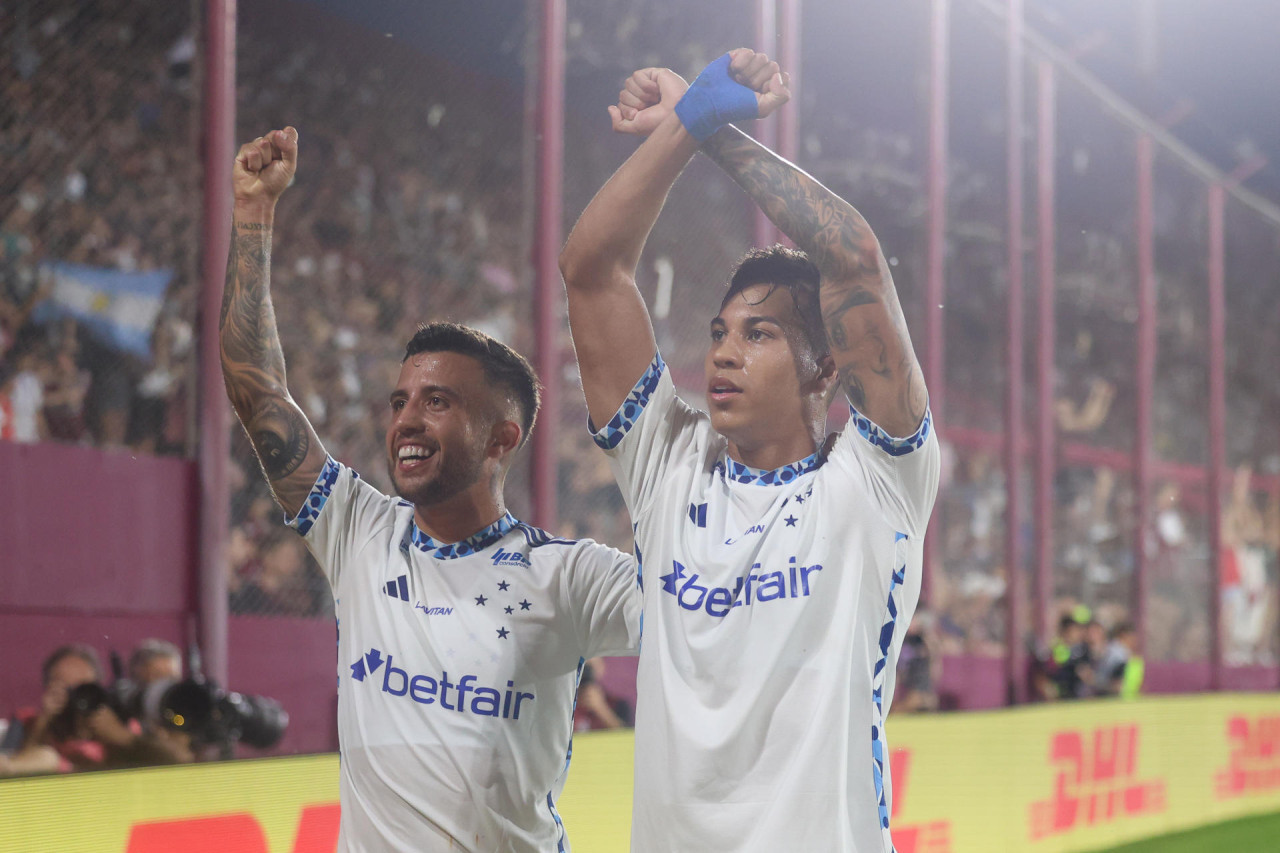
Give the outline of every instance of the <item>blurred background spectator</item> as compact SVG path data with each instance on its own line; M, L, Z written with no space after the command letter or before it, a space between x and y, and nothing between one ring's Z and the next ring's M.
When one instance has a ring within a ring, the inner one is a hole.
M1210 603L1222 596L1227 660L1243 666L1276 664L1280 525L1280 395L1272 366L1280 361L1280 295L1270 287L1280 255L1274 227L1237 206L1228 212L1227 458L1238 474L1222 506L1208 493L1204 186L1163 155L1156 164L1154 224L1158 363L1151 435L1157 473L1150 518L1138 518L1132 463L1137 422L1134 346L1137 331L1134 133L1064 80L1058 104L1055 428L1053 613L1088 606L1102 631L1137 618L1132 596L1136 554L1147 557L1150 579L1139 649L1154 664L1203 662L1210 648ZM383 491L389 489L381 443L384 402L405 342L422 319L468 322L531 354L532 133L520 129L531 36L516 19L495 28L483 64L461 39L424 54L405 32L374 31L288 0L241 4L237 51L239 140L288 122L300 128L308 166L276 228L273 290L292 391L330 451ZM195 446L195 339L199 236L199 25L191 5L132 0L42 0L0 6L7 47L0 69L6 121L0 123L0 441L62 441L139 454L191 454ZM1005 281L1004 107L983 64L1001 45L969 4L958 4L954 18L945 317L944 473L932 526L931 627L918 633L929 660L902 682L920 683L949 657L997 659L1006 653L1009 579L1031 566L1005 566L1006 482L1002 457ZM927 208L924 78L928 26L920 6L860 4L858 25L879 37L852 58L837 25L806 33L806 67L797 96L800 162L868 215L887 250L912 329L922 328ZM569 221L634 144L609 134L602 110L634 67L667 63L687 77L724 49L753 40L752 23L723 4L577 3L568 3L565 210ZM687 399L698 405L705 317L713 315L725 273L750 240L752 211L718 170L696 160L674 191L638 274L664 355ZM285 529L240 430L234 430L230 538L226 570L232 612L257 616L331 617L329 589L308 554ZM565 359L563 406L541 414L539 429L556 431L561 530L630 549L631 524L603 457L589 447L572 359ZM1111 42L1079 60L1155 116L1184 99L1136 69L1117 24ZM1068 4L1028 3L1029 23L1059 45L1081 44L1093 25ZM1239 140L1203 136L1203 119L1174 127L1229 172ZM528 512L527 459L513 471L509 492L517 516ZM1221 510L1225 533L1222 555L1210 554L1209 521ZM890 63L913 70L868 88L859 83ZM844 102L856 90L856 109L816 110L814 104ZM1269 189L1271 166L1249 180L1254 189ZM1037 535L1024 508L1024 555ZM1220 589L1211 578L1214 556L1224 565Z

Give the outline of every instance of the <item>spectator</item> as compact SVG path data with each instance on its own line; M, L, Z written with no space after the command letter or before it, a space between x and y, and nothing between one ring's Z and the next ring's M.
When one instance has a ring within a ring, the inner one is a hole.
M1118 696L1125 699L1135 698L1141 691L1145 675L1145 661L1139 653L1137 631L1131 623L1123 622L1112 628L1110 642L1098 665L1094 692L1102 696Z
M10 730L21 732L20 745L7 763L15 772L49 772L88 768L101 765L105 757L102 746L71 725L67 712L69 697L75 688L88 684L98 684L103 676L97 652L85 644L75 643L60 647L48 656L42 664L43 691L39 708L21 708L10 723Z
M43 394L44 416L48 437L53 440L71 443L79 443L87 437L87 426L85 418L85 403L92 379L89 372L75 363L78 347L73 331L63 342L56 354L49 370Z
M151 684L162 680L175 681L182 679L183 665L181 650L175 645L167 641L152 638L142 641L131 654L128 666L128 675L135 685L145 688Z
M17 356L15 372L0 385L0 418L4 419L0 427L0 437L22 443L41 441L47 433L44 415L44 379L48 368L39 355L38 344L33 343Z
M914 615L905 637L897 666L898 676L896 691L892 708L892 712L912 712L935 711L939 709L937 682L940 676L941 660L934 652L933 630L934 622L933 614L924 609L918 609Z
M1086 626L1072 614L1065 614L1060 619L1057 639L1052 647L1046 670L1048 677L1047 692L1044 698L1064 700L1081 698L1087 694L1092 678L1086 635Z

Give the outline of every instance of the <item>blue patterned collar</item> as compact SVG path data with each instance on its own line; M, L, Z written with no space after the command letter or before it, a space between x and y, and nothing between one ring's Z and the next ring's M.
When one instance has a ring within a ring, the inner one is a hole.
M816 453L796 462L773 470L765 470L749 467L725 455L724 462L717 462L714 470L735 482L746 484L767 485L783 485L793 482L801 476L817 469L826 461Z
M412 542L415 547L440 559L449 559L466 556L480 551L497 541L520 523L508 512L497 521L465 539L454 543L439 543L419 528L415 521L412 526Z

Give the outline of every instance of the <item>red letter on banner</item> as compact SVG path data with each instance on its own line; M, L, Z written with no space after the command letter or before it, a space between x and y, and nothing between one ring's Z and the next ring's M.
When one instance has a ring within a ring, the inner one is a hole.
M292 853L335 853L337 846L340 815L340 806L336 803L304 807L300 816L298 829Z
M242 853L268 853L266 841L259 823L251 814L235 814L135 824L132 828L126 849L127 853L172 853L179 850L185 853L222 853L233 850Z

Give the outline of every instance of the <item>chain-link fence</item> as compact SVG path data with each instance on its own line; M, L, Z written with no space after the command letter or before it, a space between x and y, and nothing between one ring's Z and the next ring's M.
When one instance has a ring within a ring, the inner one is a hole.
M6 60L0 64L0 357L0 438L21 442L56 441L149 453L185 453L191 444L194 297L199 209L198 105L192 8L186 3L60 0L17 0L0 7L0 39Z
M385 393L393 384L403 345L419 321L447 318L477 326L531 355L532 142L527 101L536 27L508 20L489 46L455 46L330 15L313 4L269 0L241 5L238 38L238 142L290 123L301 131L299 179L280 205L272 285L292 390L330 451L385 490ZM1149 560L1147 653L1155 660L1202 661L1209 650L1210 607L1219 594L1228 609L1227 659L1242 664L1274 661L1280 484L1276 351L1277 228L1234 199L1227 202L1227 449L1233 487L1217 501L1207 490L1206 184L1168 153L1156 156L1154 209L1158 366L1153 399L1151 517L1138 519L1133 484L1137 405L1136 133L1064 76L1057 91L1055 420L1058 434L1053 516L1055 612L1084 604L1109 625L1131 618L1137 549ZM199 246L198 3L18 0L0 6L0 94L0 435L13 441L59 440L156 453L191 448L195 260ZM1004 42L964 1L952 17L944 409L938 412L947 465L931 533L935 547L933 597L943 652L997 656L1005 651L1004 476L1001 447L1005 374ZM806 6L796 102L801 128L798 161L866 214L884 244L918 349L924 351L928 26L924 4ZM611 133L604 110L637 67L667 64L689 78L723 50L754 42L755 3L575 2L568 3L565 229L637 142ZM706 331L731 266L751 242L753 206L706 158L696 158L674 188L638 271L663 353L688 401L700 406ZM330 595L300 541L284 529L246 440L234 431L230 580L234 613L316 616L330 613ZM565 332L562 410L544 413L538 428L553 432L559 463L559 533L630 547L630 523L602 456L591 447ZM1223 589L1214 590L1208 521L1224 512ZM507 486L511 509L528 518L527 453ZM1033 348L1027 347L1027 421L1035 417ZM1021 534L1029 589L1034 523ZM1027 274L1028 317L1035 308L1035 277ZM1028 130L1028 188L1034 162Z
M387 396L395 386L404 347L419 323L447 319L480 328L528 355L533 352L530 286L524 207L523 80L456 65L419 43L410 27L388 35L298 2L242 4L237 40L238 136L242 142L289 124L300 133L299 175L278 208L273 245L272 294L288 368L289 387L329 451L386 493L391 493L383 442L388 415ZM328 588L299 537L284 528L244 434L236 429L233 450L233 501L230 579L233 613L305 616L328 614L333 608ZM525 467L519 467L510 480L507 497L517 515L528 509Z

